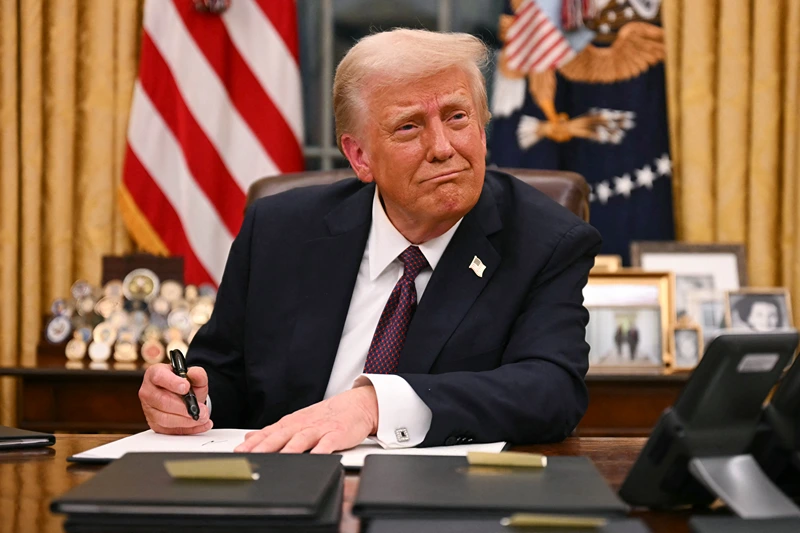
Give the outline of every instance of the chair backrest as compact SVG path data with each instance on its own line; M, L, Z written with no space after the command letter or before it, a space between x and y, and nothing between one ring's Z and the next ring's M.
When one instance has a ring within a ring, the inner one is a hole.
M502 168L497 169L512 175L536 188L586 221L589 221L589 187L581 175L573 172L561 171L513 168ZM332 183L355 175L350 168L325 171L313 171L285 174L261 178L250 185L247 196L247 207L258 198L275 194L298 187L326 184Z

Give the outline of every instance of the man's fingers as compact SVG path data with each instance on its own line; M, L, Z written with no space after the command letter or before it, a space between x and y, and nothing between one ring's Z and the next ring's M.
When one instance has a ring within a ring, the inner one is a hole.
M171 392L165 389L157 387L153 383L144 382L139 392L139 397L143 407L147 406L169 413L179 416L191 418L184 402L180 395ZM208 419L208 407L198 399L198 404L200 408L200 420Z
M259 443L264 440L265 436L263 433L267 428L264 428L264 430L249 432L246 434L244 442L238 446L233 450L236 452L249 452Z
M176 428L179 435L192 435L202 433L208 431L213 428L213 421L209 420L205 424L191 428Z
M276 452L282 449L286 444L294 435L294 431L287 429L282 429L272 433L261 441L250 450L253 453L269 453Z
M253 436L258 435L260 436L259 442L265 438L269 437L271 434L284 428L286 424L284 419L282 419L277 422L260 430L252 431L245 434L245 439L246 441Z
M314 428L309 428L309 429L298 432L286 443L280 451L280 453L302 453L314 447L320 441L320 431Z
M186 394L189 389L189 382L173 373L169 365L163 364L157 364L148 368L145 374L145 381L150 381L153 385L167 390L176 394Z
M197 389L208 389L208 376L204 368L197 366L193 366L186 371L186 375L189 379L192 384L192 388Z
M203 425L190 428L171 428L150 424L151 429L157 433L175 435L192 435L202 433L208 431L213 428L213 421L210 420Z
M310 454L330 454L339 451L340 447L336 445L337 439L336 435L332 433L328 433L323 436L316 445L311 449Z
M193 420L186 412L185 407L183 415L166 412L152 406L145 407L145 416L151 426L154 424L163 428L192 428L205 425L209 421L207 407L205 411L201 410L201 415L198 421Z
M181 397L164 389L153 387L144 393L142 399L144 403L158 410L175 415L191 418L187 410L186 406Z

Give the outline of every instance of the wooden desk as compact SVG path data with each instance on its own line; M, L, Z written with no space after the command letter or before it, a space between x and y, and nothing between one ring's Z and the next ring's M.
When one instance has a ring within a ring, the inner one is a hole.
M137 396L144 372L143 362L123 367L112 362L98 370L85 363L78 369L66 368L66 358L60 354L42 354L36 367L0 368L0 375L17 376L19 381L17 426L26 429L50 432L108 432L131 433L148 429ZM646 437L665 408L673 404L689 375L650 371L633 374L622 374L618 372L592 372L586 378L590 399L589 409L578 428L578 435L589 437Z
M0 533L56 533L62 531L63 516L49 513L49 502L72 487L90 479L102 466L69 465L65 459L71 455L120 438L122 435L86 435L58 434L55 447L37 450L0 452ZM646 440L639 438L572 438L560 444L522 447L518 450L555 455L586 455L593 460L604 477L616 491ZM687 532L688 513L637 512L633 515L642 518L654 533L666 532L675 533ZM341 533L357 533L360 525L350 512L358 486L358 475L348 475L346 479L344 511Z

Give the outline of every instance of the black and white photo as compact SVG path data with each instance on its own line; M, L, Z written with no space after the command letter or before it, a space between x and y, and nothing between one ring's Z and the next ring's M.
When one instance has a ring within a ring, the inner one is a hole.
M677 320L685 316L689 316L692 320L698 321L699 317L691 316L688 304L692 293L699 291L707 291L715 289L714 278L712 274L707 273L705 274L676 274L675 279L676 289L675 294L676 310Z
M757 332L769 332L792 328L793 324L788 294L785 289L748 289L741 291L732 291L728 293L728 302L726 312L730 326L733 329Z
M677 370L690 370L697 366L702 355L702 336L699 327L678 327L674 328L672 333L673 351L674 358L672 363L672 367Z

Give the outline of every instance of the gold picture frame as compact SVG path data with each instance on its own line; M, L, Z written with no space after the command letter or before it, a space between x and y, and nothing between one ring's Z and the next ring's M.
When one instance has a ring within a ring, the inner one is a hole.
M726 327L731 329L761 332L780 331L794 328L794 322L789 291L783 287L746 287L738 290L726 291L725 296L725 321ZM753 316L753 308L755 303L767 304L756 310L758 315ZM741 317L742 313L747 313L748 317ZM771 320L776 320L776 324L771 324Z
M671 326L669 336L671 359L671 364L670 369L677 372L692 371L699 363L702 358L704 350L704 344L702 330L701 326L687 317L684 318Z
M587 328L587 341L590 346L590 369L607 369L633 371L643 369L664 369L672 363L672 355L668 338L674 310L674 275L670 272L645 272L638 269L622 269L615 272L598 273L590 274L587 285L584 289L584 306L589 310L590 318Z

